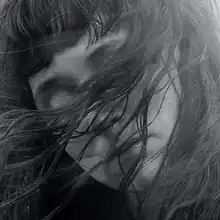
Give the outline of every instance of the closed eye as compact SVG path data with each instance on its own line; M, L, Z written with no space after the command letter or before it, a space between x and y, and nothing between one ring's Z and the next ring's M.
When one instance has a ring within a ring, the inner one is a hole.
M71 77L71 79L64 77L57 77L49 80L39 87L35 95L35 101L37 108L42 110L45 109L55 109L64 107L70 104L72 99L75 95L77 87L77 85Z

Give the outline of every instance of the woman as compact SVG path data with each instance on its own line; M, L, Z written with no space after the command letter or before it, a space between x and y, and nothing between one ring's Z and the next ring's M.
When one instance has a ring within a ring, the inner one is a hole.
M161 0L125 1L52 0L36 1L15 0L6 2L1 17L1 129L1 219L104 219L218 219L219 201L219 128L218 124L219 110L219 43L217 37L217 26L213 12L215 4L205 0L198 2L192 0L172 1Z

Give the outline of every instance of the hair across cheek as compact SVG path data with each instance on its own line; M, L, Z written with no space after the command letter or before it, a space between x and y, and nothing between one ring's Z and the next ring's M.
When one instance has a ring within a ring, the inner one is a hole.
M158 90L162 88L162 90L153 96L150 105L148 115L148 121L149 125L147 129L149 134L154 134L153 137L148 140L146 147L146 152L145 159L143 163L143 167L137 176L134 182L138 188L144 187L144 183L152 180L156 174L162 162L167 143L169 139L177 119L178 97L181 91L178 77L173 81L166 74L158 86ZM117 135L117 131L120 131L120 126L122 126L124 122L120 122L112 127L111 129L103 134L101 133L98 139L94 139L88 146L88 149L84 159L80 163L81 167L87 171L90 169L107 156L108 148L113 146L111 142L115 140L113 135L112 138L107 134L111 133ZM118 158L116 158L106 165L100 167L92 173L92 176L98 180L111 187L117 188L124 175L121 173ZM121 164L125 172L128 172L141 150L141 147L137 145L126 153L121 155ZM77 140L75 140L67 146L67 151L75 160L89 140L88 136L83 136ZM141 90L139 87L129 98L127 107L123 119L126 122L135 110L135 106L138 104L138 100L141 96ZM135 119L126 127L117 140L122 143L122 142L137 132L137 127ZM92 120L96 116L95 112L84 119L81 130L88 127ZM176 78L177 74L177 71L176 68L170 75ZM103 116L101 112L98 118ZM155 159L151 159L156 155ZM89 157L93 156L90 160Z

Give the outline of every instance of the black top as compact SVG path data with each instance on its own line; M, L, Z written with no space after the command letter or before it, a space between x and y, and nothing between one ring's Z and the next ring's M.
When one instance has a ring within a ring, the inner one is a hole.
M123 206L125 205L122 194L120 192L110 188L98 182L91 178L91 181L80 189L74 197L64 209L59 213L52 218L52 220L70 220L74 219L81 220L104 220L129 219L125 215ZM68 193L70 188L64 189L66 190L60 188L72 180L77 172L83 171L78 167L76 173L70 172L66 172L57 178L49 181L47 185L43 187L42 191L43 201L44 202L40 202L40 209L42 212L42 217L43 217L56 207L63 199ZM66 167L73 163L72 159L65 153L62 158L60 164L61 167Z

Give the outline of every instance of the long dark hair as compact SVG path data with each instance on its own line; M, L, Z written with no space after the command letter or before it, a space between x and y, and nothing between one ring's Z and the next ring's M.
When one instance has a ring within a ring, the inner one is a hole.
M143 148L136 163L125 176L120 186L120 191L127 195L128 188L142 164L145 146L148 138L147 126L148 128L147 114L150 101L156 90L158 84L164 75L169 75L171 62L175 61L175 49L178 45L180 52L180 62L176 63L181 83L182 93L179 99L179 110L177 123L166 148L167 155L152 183L147 187L146 192L136 193L138 203L134 207L133 213L136 218L141 217L148 219L180 219L217 219L219 210L219 173L220 165L218 148L220 130L218 120L220 111L219 106L219 57L220 51L216 18L213 12L215 5L207 0L198 1L188 0L177 1L163 0L149 0L145 1L119 0L112 1L104 0L29 0L8 0L1 13L0 25L1 71L1 107L0 126L1 130L0 149L1 161L0 198L0 219L39 219L38 210L42 187L47 183L49 179L61 172L58 168L59 162L67 144L83 119L94 108L100 109L114 100L126 100L131 92L141 81L145 69L152 65L157 66L157 62L161 57L161 51L166 47L168 51L168 59L164 61L164 67L156 77L152 77L158 68L153 68L141 100L131 120L137 119L140 139L136 141L142 142ZM63 32L71 31L75 33L81 31L76 38L76 42L87 30L90 34L90 45L111 31L115 31L123 25L129 32L129 38L123 47L118 49L113 56L107 57L103 65L97 70L97 74L79 88L71 106L58 110L38 111L35 106L27 80L29 76L48 66L52 61L52 54L46 56L43 51L48 42L37 43L46 36L57 36ZM71 190L59 208L65 205L74 195L77 189L85 183L90 173L82 173L66 184L71 186ZM133 146L134 142L128 140L125 144L113 152L105 162L117 157ZM96 132L100 132L100 127L111 126L121 118L93 126ZM59 121L68 116L69 121L64 125L60 125ZM92 131L89 129L81 133Z

